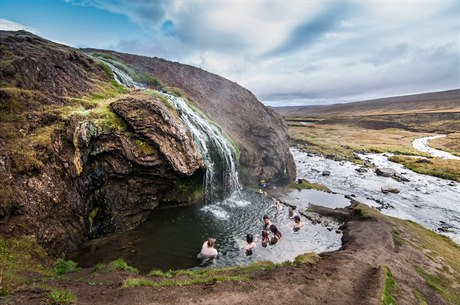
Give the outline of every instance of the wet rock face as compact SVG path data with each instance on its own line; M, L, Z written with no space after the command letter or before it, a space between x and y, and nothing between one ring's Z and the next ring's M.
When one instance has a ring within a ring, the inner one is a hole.
M296 172L295 164L289 149L289 139L287 129L287 125L282 117L276 112L260 103L251 92L235 83L224 78L201 69L157 58L151 58L118 53L114 53L125 62L131 65L137 70L150 73L167 85L181 90L212 120L218 123L232 138L236 143L241 152L240 163L241 167L239 172L242 182L247 185L255 185L258 181L258 171L260 167L264 167L264 179L269 180L277 180L285 178L295 178Z
M193 140L193 137L189 130L175 112L168 109L166 105L161 100L139 96L136 98L127 98L111 104L112 109L125 120L130 127L134 129L135 133L139 135L153 143L167 159L176 172L190 176L199 168L203 166L203 162L200 154Z

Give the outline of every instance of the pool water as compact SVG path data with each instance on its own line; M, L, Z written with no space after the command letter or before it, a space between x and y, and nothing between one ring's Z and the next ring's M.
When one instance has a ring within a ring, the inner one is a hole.
M203 206L197 205L193 206L154 210L147 221L135 230L129 232L116 234L84 243L77 252L71 254L70 258L78 262L80 266L87 267L103 262L107 262L120 257L126 260L129 264L138 268L143 272L148 272L154 269L168 270L193 268L202 266L200 261L196 257L200 250L203 243L209 236L217 239L216 246L220 257L211 264L215 266L245 265L255 261L268 260L275 262L281 262L294 259L297 255L308 252L320 252L336 250L341 246L341 234L336 233L339 223L332 222L327 228L320 225L314 225L302 216L305 226L298 232L294 233L292 229L294 222L288 216L288 208L284 205L280 211L274 208L273 199L255 193L243 192L242 196L233 196L223 202ZM260 243L260 237L263 226L262 218L265 213L284 235L277 244L263 248ZM242 248L246 242L246 233L254 234L257 243L257 247L252 256L246 256Z

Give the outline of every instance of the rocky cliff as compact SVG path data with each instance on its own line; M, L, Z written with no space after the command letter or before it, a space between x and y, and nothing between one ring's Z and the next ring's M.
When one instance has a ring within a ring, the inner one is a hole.
M3 236L32 235L52 253L58 255L75 248L82 239L94 237L131 229L146 219L150 212L159 205L197 202L201 199L200 185L204 172L203 161L189 130L172 107L159 96L144 91L126 88L117 83L108 67L79 50L48 41L24 31L10 32L0 31L0 179L0 231ZM265 171L264 178L274 180L294 176L295 168L289 149L286 125L279 115L262 105L250 92L227 80L199 69L162 60L116 53L117 59L149 86L166 90L179 90L199 109L229 134L241 151L240 164L246 184L255 184L258 167L263 166Z

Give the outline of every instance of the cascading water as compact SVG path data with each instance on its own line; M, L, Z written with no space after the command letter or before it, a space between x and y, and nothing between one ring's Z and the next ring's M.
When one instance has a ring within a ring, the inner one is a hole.
M183 98L178 97L165 93L157 92L169 100L178 112L181 118L191 131L202 156L206 169L203 185L204 189L204 203L214 203L230 197L238 198L240 193L241 188L238 179L238 174L236 168L236 154L235 149L229 141L221 129L211 123L203 116L192 109ZM143 84L135 82L129 74L118 68L110 62L100 57L95 57L110 67L114 74L116 81L127 87L141 89L146 89Z
M145 85L141 83L135 82L131 76L121 69L117 67L110 62L101 57L96 56L95 58L96 58L104 63L108 66L110 67L113 72L115 80L119 83L129 88L144 89L147 87Z
M183 98L178 97L168 94L162 93L175 107L183 120L192 132L195 142L198 146L205 164L206 170L204 181L205 203L211 203L216 202L232 196L238 196L241 188L239 183L238 176L236 169L236 162L237 156L234 148L222 131L221 129L211 123L189 106Z

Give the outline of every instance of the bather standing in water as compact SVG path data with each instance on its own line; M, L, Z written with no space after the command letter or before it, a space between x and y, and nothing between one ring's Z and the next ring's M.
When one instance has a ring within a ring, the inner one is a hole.
M261 235L262 235L261 243L262 247L267 247L270 243L270 239L269 232L267 230L263 230Z
M301 221L300 216L296 215L295 217L294 215L294 224L295 222L293 229L294 232L298 232L304 225L305 224Z
M252 234L247 234L246 237L247 244L245 246L244 244L243 250L244 250L246 255L248 256L253 254L253 251L256 247L256 243L254 242L254 238Z
M274 234L273 235L270 241L270 245L276 244L281 238L282 236L281 232L278 230L276 226L272 224L270 227L270 231Z
M203 243L201 251L197 256L197 258L201 260L212 259L216 258L218 256L218 252L215 248L215 245L216 239L212 238L209 238Z
M292 219L296 216L296 206L289 206L288 212L288 216L291 220Z
M266 214L263 216L264 230L268 230L272 224L272 223L269 218L267 214Z

